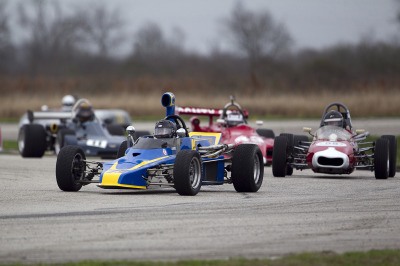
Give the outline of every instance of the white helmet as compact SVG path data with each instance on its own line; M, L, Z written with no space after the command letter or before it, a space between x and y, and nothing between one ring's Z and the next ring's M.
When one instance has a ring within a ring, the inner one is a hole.
M75 98L71 95L65 95L62 99L62 111L71 111L73 106L75 103Z

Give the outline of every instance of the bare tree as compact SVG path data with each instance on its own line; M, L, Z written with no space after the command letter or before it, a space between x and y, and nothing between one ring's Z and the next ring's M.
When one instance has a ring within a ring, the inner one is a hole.
M229 18L225 20L223 25L237 50L247 56L252 66L265 56L275 58L281 55L288 50L292 40L288 32L283 24L275 22L271 14L267 11L252 12L246 9L241 2L238 2L232 11Z
M169 59L178 56L182 55L183 51L182 45L184 38L184 34L180 29L176 28L174 29L172 41L164 36L164 34L161 29L157 24L153 23L148 23L142 28L137 32L134 45L134 55L149 60L156 58L161 59Z
M11 55L13 48L10 39L11 36L9 28L9 18L7 14L6 13L6 5L4 1L0 1L0 71L2 72L3 69L6 68L7 64L11 57Z
M116 49L125 39L125 35L122 30L124 23L123 19L121 18L120 11L116 9L110 12L105 6L98 5L94 7L94 8L87 12L86 19L87 17L86 31L89 38L88 42L93 42L96 47L97 45L97 50L101 56L108 56L111 50ZM85 17L85 11L81 14Z
M20 4L18 8L19 12L19 20L22 27L31 35L24 45L31 69L31 73L34 74L42 68L52 69L57 66L67 63L63 60L70 60L78 49L84 42L85 38L84 31L85 22L84 17L74 14L65 15L57 1L37 0L30 0L29 4L33 11L28 13L25 8L29 5L25 2ZM47 5L51 2L51 6Z

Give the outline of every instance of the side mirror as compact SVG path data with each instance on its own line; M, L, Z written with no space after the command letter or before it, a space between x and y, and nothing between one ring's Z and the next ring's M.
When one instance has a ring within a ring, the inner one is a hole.
M355 131L357 135L358 134L364 134L366 132L365 129L359 129Z
M216 121L218 125L225 125L225 120L223 119L217 119L217 121Z
M258 126L262 126L263 125L263 121L259 120L257 121L256 122L257 127Z
M186 130L183 128L181 128L176 131L178 132L176 132L178 137L186 137Z
M307 127L303 127L303 132L310 133L311 133L312 129Z
M128 126L126 129L126 131L128 135L133 137L133 136L136 131L134 127L132 126Z

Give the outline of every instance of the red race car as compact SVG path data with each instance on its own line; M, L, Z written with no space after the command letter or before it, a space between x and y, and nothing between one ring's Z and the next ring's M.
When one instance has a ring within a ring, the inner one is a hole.
M263 155L263 160L265 165L271 165L272 161L272 153L275 135L273 131L269 129L262 129L264 128L255 129L247 124L248 112L242 109L241 106L234 101L234 97L231 96L231 102L225 105L223 109L217 109L189 107L177 107L177 115L195 115L190 120L192 127L192 131L199 132L203 132L222 133L221 139L221 143L228 144L236 144L236 145L248 143L259 145ZM196 116L209 116L209 124L206 126L200 126L200 119ZM213 117L220 117L214 124ZM262 124L262 121L257 121L258 126Z
M363 130L353 130L351 120L350 113L347 107L340 103L332 103L325 108L319 128L313 135L310 128L304 128L303 130L313 136L312 142L303 139L307 136L294 136L291 134L282 134L275 138L273 153L272 169L274 177L284 177L293 173L293 169L299 170L306 169L312 169L315 173L336 174L350 174L356 169L362 169L374 171L376 179L385 179L395 176L396 170L397 145L395 136L389 135L385 135L373 142L363 142L369 134ZM330 110L331 107L338 110Z

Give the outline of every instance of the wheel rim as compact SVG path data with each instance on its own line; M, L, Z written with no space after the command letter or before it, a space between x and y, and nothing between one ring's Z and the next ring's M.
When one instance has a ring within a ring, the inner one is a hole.
M258 156L256 153L254 160L254 178L255 184L258 184L260 177L260 161Z
M60 149L60 145L58 141L57 139L54 145L55 153L58 155L60 151L61 147Z
M387 173L391 172L390 171L390 157L389 159L390 155L389 151L388 150L387 161Z
M22 130L18 137L18 148L20 153L23 153L24 147L24 133Z
M190 183L192 188L195 189L200 185L201 175L200 162L198 158L195 157L191 160L190 164L189 173Z
M82 180L84 176L85 167L85 163L83 159L81 154L77 153L79 154L76 154L72 162L71 173L74 180L79 181L77 180Z

